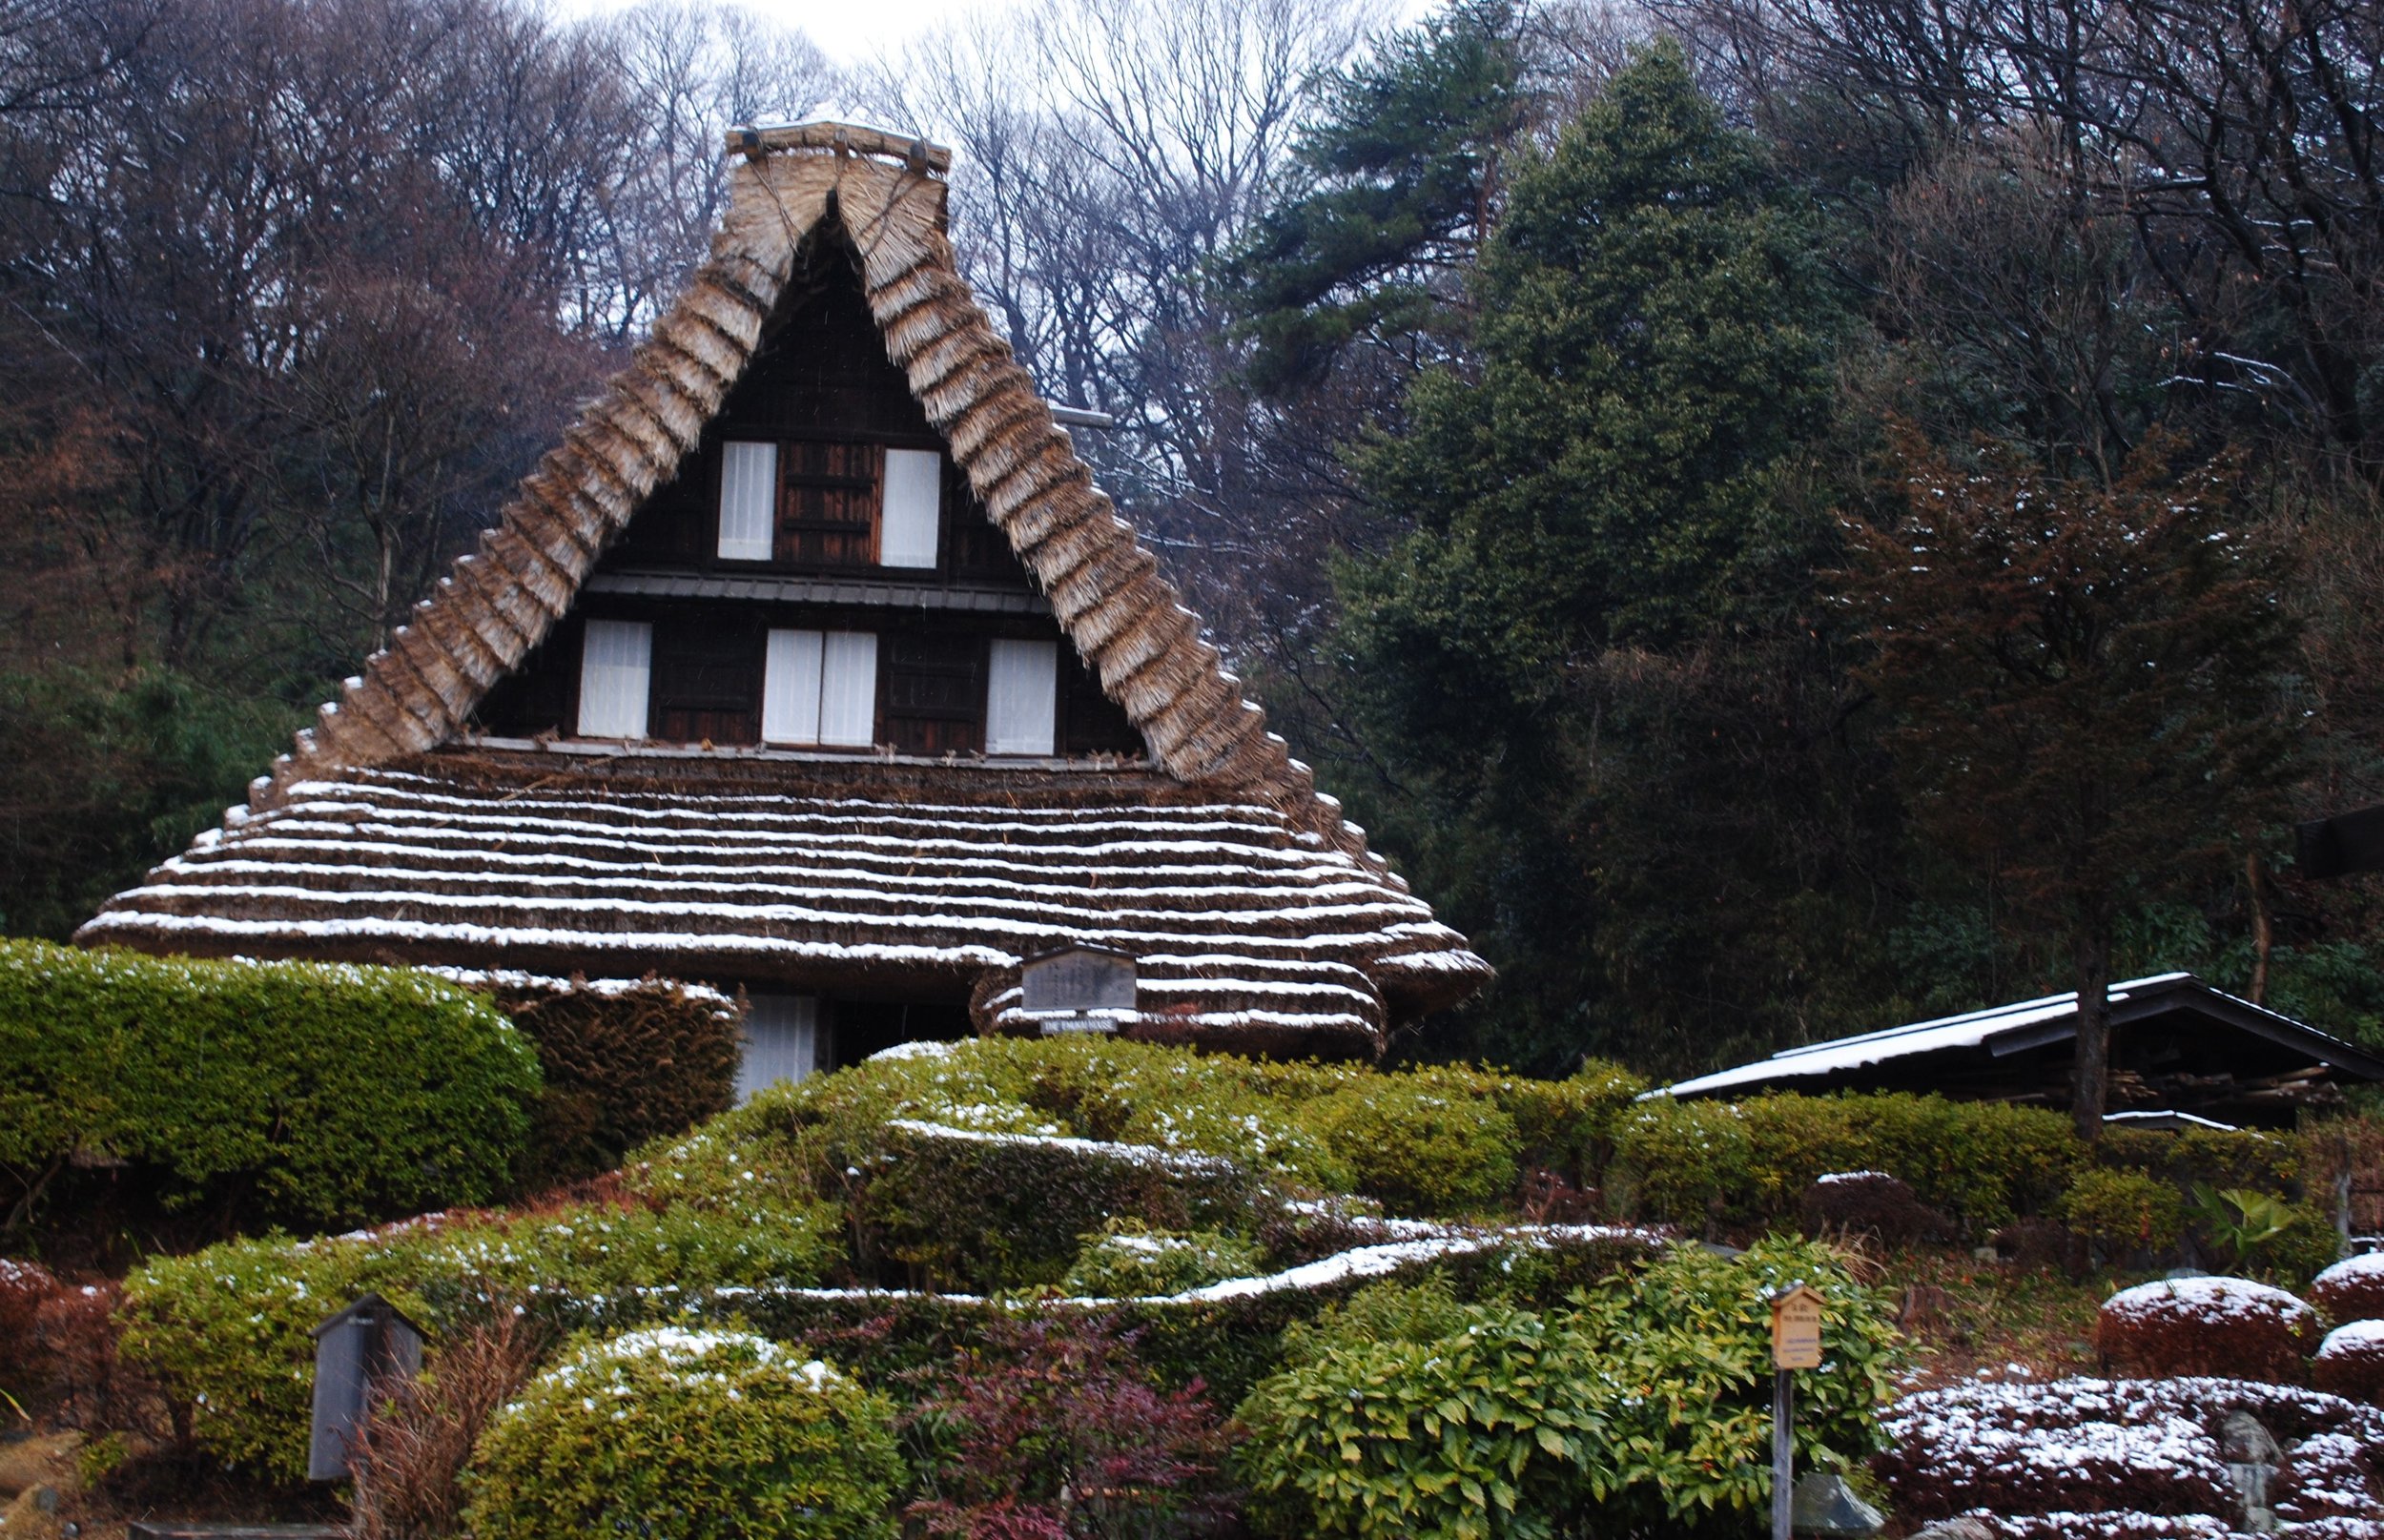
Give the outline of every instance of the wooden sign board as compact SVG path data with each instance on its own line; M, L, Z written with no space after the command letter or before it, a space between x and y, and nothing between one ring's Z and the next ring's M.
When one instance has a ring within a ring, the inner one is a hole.
M1818 1291L1799 1283L1774 1297L1771 1302L1773 1355L1776 1368L1783 1370L1819 1368L1823 1359L1820 1335L1821 1299Z

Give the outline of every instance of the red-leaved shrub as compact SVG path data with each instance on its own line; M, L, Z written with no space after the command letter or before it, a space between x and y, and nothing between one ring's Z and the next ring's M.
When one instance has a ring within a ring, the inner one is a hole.
M51 1268L0 1257L0 1386L22 1395L31 1389L38 1368L33 1362L33 1319L40 1314L40 1303L57 1292L57 1278L51 1277Z
M1799 1201L1803 1227L1808 1235L1860 1235L1872 1237L1891 1247L1906 1247L1925 1238L1945 1234L1950 1228L1943 1218L1922 1202L1904 1181L1879 1171L1825 1174L1807 1188Z
M2301 1379L2304 1362L2319 1337L2318 1315L2310 1305L2286 1291L2239 1278L2199 1277L2149 1283L2118 1292L2106 1302L2098 1318L2094 1343L2107 1362L2129 1373L2150 1376L2207 1375L2291 1383Z
M1196 1384L1172 1393L1152 1386L1133 1352L1132 1340L1091 1317L1039 1319L989 1329L985 1347L966 1350L955 1368L922 1376L923 1396L905 1421L907 1433L927 1447L925 1495L908 1509L924 1533L944 1540L1115 1540L1157 1534L1194 1536L1224 1527L1237 1509L1236 1496L1221 1474L1225 1447L1219 1420Z
M2317 1388L2348 1398L2384 1407L2384 1320L2361 1320L2345 1324L2328 1336L2311 1364L2312 1380Z
M2336 1324L2384 1319L2384 1253L2368 1253L2340 1261L2321 1271L2310 1285L2310 1299Z

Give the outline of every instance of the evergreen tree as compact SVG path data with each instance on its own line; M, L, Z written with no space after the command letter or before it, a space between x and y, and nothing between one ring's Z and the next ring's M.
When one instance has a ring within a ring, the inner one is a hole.
M1491 225L1501 192L1502 168L1527 122L1519 11L1509 0L1463 0L1392 39L1335 83L1318 118L1301 137L1298 192L1270 210L1224 270L1225 285L1256 344L1248 371L1261 392L1280 396L1314 383L1354 341L1370 340L1412 357L1419 339L1449 338L1464 298L1464 278Z
M1831 532L1798 454L1829 422L1835 303L1813 259L1814 221L1695 86L1678 48L1662 44L1634 58L1543 161L1519 175L1477 278L1476 366L1430 369L1408 392L1407 430L1356 452L1361 480L1386 519L1411 528L1383 558L1345 568L1340 643L1364 736L1385 773L1366 811L1504 975L1476 1047L1544 1066L1589 1047L1670 1068L1802 1031L1817 975L1844 972L1861 929L1830 912L1871 814L1825 629L1798 612Z

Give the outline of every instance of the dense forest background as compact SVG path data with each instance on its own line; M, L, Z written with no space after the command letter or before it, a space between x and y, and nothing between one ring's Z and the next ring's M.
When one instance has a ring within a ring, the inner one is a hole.
M1587 1050L1659 1070L2174 966L2384 1046L2377 879L2308 880L2292 864L2292 822L2384 800L2384 18L2359 0L1645 0L1638 6L1465 0L1401 31L1352 0L1027 0L863 70L836 72L799 35L733 10L667 1L573 22L509 0L0 0L0 931L56 935L213 820L481 527L697 259L721 195L720 128L750 119L854 115L953 144L955 234L979 295L1049 395L1120 419L1079 440L1320 779L1503 975L1493 994L1416 1047L1553 1069Z

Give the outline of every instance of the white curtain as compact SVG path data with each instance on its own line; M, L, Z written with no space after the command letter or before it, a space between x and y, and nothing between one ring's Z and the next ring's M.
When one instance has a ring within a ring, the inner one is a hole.
M890 567L932 568L936 565L940 508L941 455L932 451L894 449L886 452L882 501L879 549L879 565Z
M580 689L579 734L586 737L641 739L647 734L651 647L651 626L642 623L591 620L586 625Z
M749 1011L742 1032L735 1090L740 1102L770 1085L782 1081L800 1081L824 1067L818 1000L813 996L749 996Z
M829 746L870 747L874 738L876 635L865 632L830 632L823 641L821 699L819 712L819 742Z
M773 442L733 441L725 442L721 482L717 554L721 559L767 561L771 557L778 476L777 467L778 446Z
M856 747L870 747L874 735L876 636L873 633L774 629L769 633L764 688L763 737L766 742Z
M817 744L819 738L823 637L816 630L774 629L769 632L766 659L762 736L766 743Z
M987 708L986 750L989 754L1049 755L1055 751L1057 695L1058 649L1057 642L996 639L991 646Z

